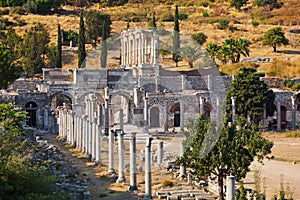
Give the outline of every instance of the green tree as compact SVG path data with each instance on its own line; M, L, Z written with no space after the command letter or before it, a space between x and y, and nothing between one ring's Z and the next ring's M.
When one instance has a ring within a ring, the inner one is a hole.
M106 28L105 26L106 35L109 36L111 29L110 27L111 23L110 16L106 14L102 14L102 13L95 11L91 10L86 13L85 22L86 20L86 36L88 40L92 42L93 47L96 47L96 44L98 39L102 34L102 23L103 25L105 20Z
M149 28L154 29L156 30L157 28L155 15L155 11L154 13L153 11L152 18L149 22Z
M204 33L200 32L198 33L196 33L191 35L191 39L195 41L196 42L201 46L206 42L207 38L207 37Z
M83 12L84 11L80 10L80 16L79 33L78 50L78 68L83 68L85 67L84 62L86 56L85 43L85 33L84 35L85 30L84 25Z
M53 68L57 67L58 61L58 53L57 49L58 49L57 45L53 44L50 44L47 51L47 62L45 66L47 68Z
M45 67L46 60L47 58L48 44L50 41L49 33L48 32L41 23L37 23L32 27L30 29L26 30L23 41L22 46L21 53L22 51L22 59L23 67L24 71L28 73L30 76L34 76L34 74L42 72L42 68Z
M280 3L276 0L255 0L254 2L256 6L261 7L263 7L269 5L270 7L270 9L279 8L284 4L281 2Z
M217 44L211 43L207 45L206 50L211 58L215 61L215 60L217 57L217 52L218 52L220 48Z
M199 47L186 46L181 48L180 49L180 54L182 58L186 58L188 60L188 64L190 68L193 68L193 65L194 61L198 59L201 55L201 48Z
M228 51L227 55L229 59L230 59L232 63L238 63L240 60L241 55L248 56L249 56L250 50L249 51L250 42L247 40L243 38L239 38L236 40L232 39L234 38L229 38L224 41L223 46L227 46L226 47Z
M57 46L57 62L56 67L58 68L62 68L62 36L61 31L60 24L58 24L58 31Z
M180 33L179 24L178 9L178 5L176 5L175 10L174 23L173 40L173 57L172 57L174 62L176 63L176 67L178 67L178 62L182 60L180 56L180 51L179 53L180 45Z
M247 123L245 119L241 118L237 118L237 123L230 126L227 125L228 121L225 121L223 126L219 129L220 133L217 134L216 129L214 124L204 119L203 114L198 120L187 123L187 131L184 132L187 138L187 143L184 144L185 150L183 156L177 160L178 163L183 165L192 169L192 173L200 177L213 175L217 177L219 190L219 199L224 200L223 184L224 178L229 175L234 175L237 181L238 181L245 177L250 170L249 168L255 157L260 161L262 161L265 155L269 154L273 145L271 142L262 137L257 128L253 123Z
M19 77L19 75L20 71L19 68L14 65L12 60L10 51L4 47L1 47L0 45L0 88L3 89L7 89L8 85L10 84Z
M230 84L230 88L227 92L227 112L229 116L232 114L231 101L231 97L236 97L236 114L243 117L247 118L248 113L250 116L250 120L257 124L258 124L262 118L264 110L264 106L266 106L267 116L272 116L275 110L274 99L275 101L275 96L272 90L269 90L266 84L262 80L261 82L258 74L256 74L256 70L251 68L242 68L235 78Z
M281 44L286 45L290 42L289 41L284 35L284 32L281 27L276 27L269 29L264 35L263 41L263 45L271 45L273 48L273 52L277 52L277 46L280 46Z
M104 20L104 23L102 25L102 32L103 30L102 35L101 50L101 68L106 68L107 62L107 42L106 29L105 31L106 24Z
M230 0L230 6L233 7L239 11L240 11L243 6L247 4L248 0Z
M239 190L240 194L239 192L239 198L236 200L247 200L246 193L243 182L241 180L240 182L240 186Z

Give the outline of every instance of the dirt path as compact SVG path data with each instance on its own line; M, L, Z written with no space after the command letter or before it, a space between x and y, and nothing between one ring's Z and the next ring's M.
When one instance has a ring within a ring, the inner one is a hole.
M104 166L95 166L95 162L89 162L88 157L82 154L75 149L70 147L63 142L56 139L55 135L48 134L44 136L44 140L48 140L48 142L57 146L60 148L61 155L63 160L64 160L75 167L80 178L88 180L88 187L91 194L91 200L123 200L127 199L133 200L138 199L138 196L134 194L128 192L116 191L109 189L109 185L115 182L115 177L109 177L105 175L107 168Z

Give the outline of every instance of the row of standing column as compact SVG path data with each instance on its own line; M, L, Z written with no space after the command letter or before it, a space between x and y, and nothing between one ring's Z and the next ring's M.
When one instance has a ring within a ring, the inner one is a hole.
M296 126L296 98L293 94L293 96L291 96L292 108L292 117L291 126L292 130L295 130ZM278 100L276 104L277 116L277 131L281 131L282 130L281 123L281 102L279 101ZM232 109L232 120L233 124L235 122L236 108L236 97L231 97ZM266 125L265 122L266 124L266 106L264 103L263 121L263 127L267 126ZM248 121L250 121L250 119L248 116Z

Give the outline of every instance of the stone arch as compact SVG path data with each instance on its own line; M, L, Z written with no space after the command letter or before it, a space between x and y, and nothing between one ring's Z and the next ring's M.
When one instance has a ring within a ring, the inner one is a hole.
M36 127L37 125L37 115L38 105L37 103L33 101L30 101L26 103L24 107L28 117L26 120L26 125L30 126L31 127Z
M149 117L150 124L150 128L155 128L160 127L160 108L157 106L152 106L150 109L150 119Z
M214 110L214 109L210 103L205 102L204 105L204 118L206 119L210 119L211 115L211 114Z
M170 111L172 113L174 118L172 119L174 119L173 122L174 122L173 125L175 127L179 127L180 125L180 104L181 103L177 102L175 103L171 106Z
M119 91L115 91L117 92L113 92L110 94L111 104L111 111L112 115L110 116L114 117L112 119L114 122L114 124L119 123L120 119L119 120L120 109L123 109L123 121L124 123L128 123L132 121L131 106L131 98L129 94L125 92Z
M62 106L63 106L64 102L66 104L67 108L72 109L72 99L73 99L71 95L69 93L61 92L57 92L50 96L50 108L51 110L55 110L57 107Z

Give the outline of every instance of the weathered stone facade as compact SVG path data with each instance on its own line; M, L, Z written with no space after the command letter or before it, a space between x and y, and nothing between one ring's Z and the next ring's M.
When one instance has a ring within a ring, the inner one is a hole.
M184 123L189 119L196 119L201 112L215 120L220 122L225 94L231 80L231 76L220 76L218 69L214 67L190 71L169 71L159 66L159 51L158 36L155 30L145 30L136 29L121 32L121 64L119 68L112 69L90 68L70 69L66 71L59 69L43 69L43 79L17 79L7 93L3 92L0 96L0 102L11 102L29 113L27 125L49 130L54 133L58 133L57 120L59 114L57 108L71 109L74 116L81 117L88 115L92 121L93 117L99 116L100 124L107 129L120 121L119 111L122 110L124 123L131 123L138 126L145 126L145 131L149 128L164 127L165 132L174 127L184 127ZM280 102L281 107L280 116L284 126L292 128L292 105L291 100L292 92L276 91L276 102ZM300 125L300 113L297 106L295 125ZM273 119L269 117L264 126ZM300 104L299 99L296 104Z

